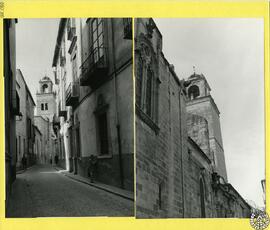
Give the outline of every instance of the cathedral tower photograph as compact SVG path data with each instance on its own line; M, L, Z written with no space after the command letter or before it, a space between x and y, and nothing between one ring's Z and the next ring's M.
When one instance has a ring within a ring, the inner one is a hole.
M136 170L136 218L248 218L254 208L265 209L262 197L261 180L265 178L264 171L264 101L263 94L264 80L263 63L264 59L263 38L263 21L259 19L188 19L180 18L171 19L135 18L135 88Z

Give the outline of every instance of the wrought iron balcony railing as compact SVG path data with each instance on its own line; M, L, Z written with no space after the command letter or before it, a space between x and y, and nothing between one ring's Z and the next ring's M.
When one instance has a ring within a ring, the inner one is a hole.
M66 110L61 108L61 104L59 102L58 107L58 111L59 117L64 117L66 120L67 116L67 111Z
M77 104L79 99L79 82L77 81L75 82L71 82L68 87L65 94L66 94L66 106L73 106Z
M70 40L71 41L75 35L76 33L76 28L74 27L69 27L67 30L67 36L68 40Z
M89 86L94 87L100 84L105 80L107 76L108 66L107 53L107 49L104 47L97 47L93 49L90 50L92 50L86 59L83 63L80 68L81 68L80 85L83 86Z

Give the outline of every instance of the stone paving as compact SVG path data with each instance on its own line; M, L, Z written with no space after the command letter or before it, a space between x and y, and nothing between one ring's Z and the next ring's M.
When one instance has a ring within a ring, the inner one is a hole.
M134 202L132 201L105 191L88 185L71 179L62 174L49 165L37 165L16 176L17 178L13 185L13 188L7 210L7 217L68 217L91 216L134 216Z

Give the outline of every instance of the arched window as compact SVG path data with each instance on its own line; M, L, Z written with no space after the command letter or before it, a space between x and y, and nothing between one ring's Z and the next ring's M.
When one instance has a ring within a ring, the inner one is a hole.
M188 96L191 100L196 98L200 95L200 91L198 86L196 85L192 85L188 90Z
M43 93L47 93L48 91L48 85L46 84L45 83L42 87Z
M152 85L153 73L149 66L147 70L146 88L146 114L151 117L152 113Z
M139 57L137 62L136 71L136 104L140 106L141 104L141 95L142 87L143 71L143 62L141 57Z
M204 218L206 217L205 210L205 186L203 178L201 176L200 181L200 196L201 212L201 217Z
M41 106L41 110L44 110L44 104L42 102Z

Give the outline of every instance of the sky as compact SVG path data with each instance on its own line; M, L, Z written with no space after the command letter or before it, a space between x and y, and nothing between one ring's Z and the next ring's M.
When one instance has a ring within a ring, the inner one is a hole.
M189 77L193 72L193 65L197 74L203 73L212 89L211 93L221 113L220 118L228 177L229 181L245 199L254 201L258 206L263 206L261 180L265 178L264 139L264 74L263 55L264 51L263 40L263 20L259 19L154 19L163 36L163 51L168 61L175 66L175 70L180 79ZM46 73L53 81L52 63L58 28L59 19L19 19L16 28L16 58L17 66L22 72L35 100L35 94L39 86L38 82Z
M261 180L265 178L264 119L264 54L263 19L225 19L220 18L196 19L163 19L154 19L163 37L163 52L168 61L175 66L175 71L180 79L187 78L193 74L193 66L195 66L195 72L205 76L212 90L211 94L220 111L220 119L227 172L229 181L245 199L254 201L259 206L263 206L263 196Z
M35 96L36 92L39 87L38 81L46 74L53 80L52 64L58 29L58 25L59 19L18 19L18 23L16 25L16 62L17 68L21 69L21 70L30 90L35 101L37 100Z

